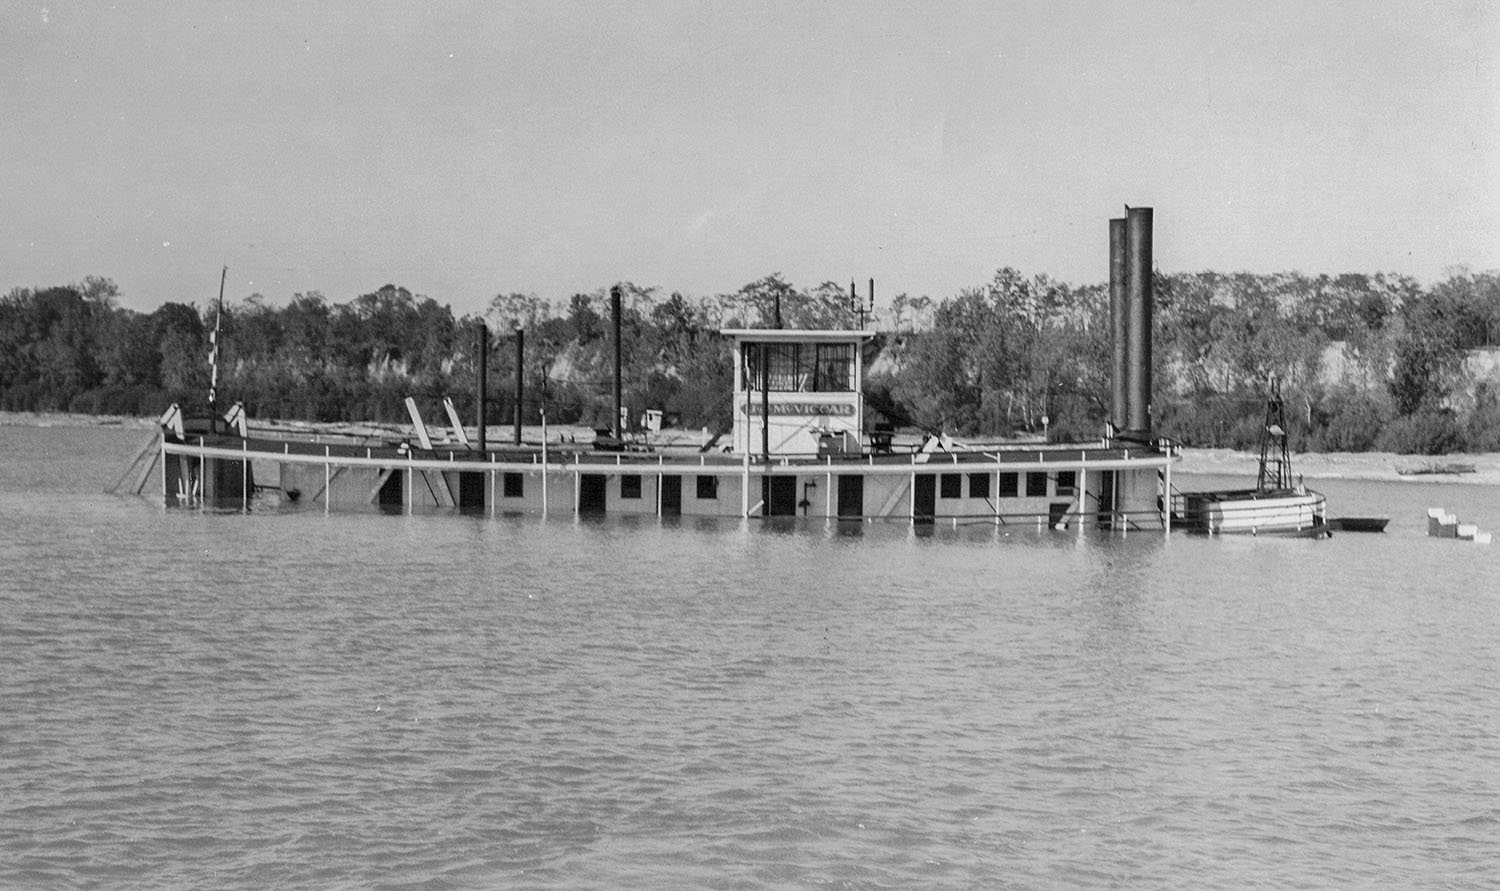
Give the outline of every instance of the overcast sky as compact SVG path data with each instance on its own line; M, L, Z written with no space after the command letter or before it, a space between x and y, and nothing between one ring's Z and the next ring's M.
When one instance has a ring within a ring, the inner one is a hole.
M1129 204L1155 207L1157 266L1168 271L1401 272L1430 283L1454 265L1500 268L1500 3L1484 2L737 3L239 2L0 2L0 289L66 284L94 274L116 280L130 308L212 300L226 264L230 300L258 292L275 304L314 289L341 303L391 282L472 313L502 290L561 300L623 279L696 297L728 291L778 270L797 287L875 277L878 293L949 297L1007 265L1081 284L1107 279L1107 220Z

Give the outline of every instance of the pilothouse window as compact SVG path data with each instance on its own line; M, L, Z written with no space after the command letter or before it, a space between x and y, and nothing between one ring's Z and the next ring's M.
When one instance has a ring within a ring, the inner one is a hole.
M743 347L743 377L746 390L759 391L762 386L761 356L764 351L769 372L768 389L773 392L852 392L854 376L854 352L851 344L747 343Z

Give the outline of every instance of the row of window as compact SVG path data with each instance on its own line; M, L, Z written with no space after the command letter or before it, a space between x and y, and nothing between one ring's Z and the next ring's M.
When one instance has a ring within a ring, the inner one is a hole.
M997 498L1020 498L1023 475L1025 497L1044 497L1048 495L1049 478L1055 477L1055 495L1073 495L1076 491L1076 471L1060 471L1054 474L1034 471L1023 473L999 473ZM941 474L939 482L939 496L946 499L961 499L964 476L968 477L968 498L990 498L991 481L996 478L992 472L975 472L970 474L950 473Z
M744 361L743 376L745 390L760 391L763 381L761 358L763 350L765 355L764 383L770 392L850 392L853 387L855 356L853 344L746 343L743 350Z
M525 474L518 472L502 472L502 495L506 498L524 498L525 488L524 484ZM642 474L622 474L620 478L621 499L638 499L642 497ZM712 500L717 498L718 488L718 477L710 475L697 475L696 480L696 496L698 500Z
M997 497L1002 498L1020 497L1023 475L1025 497L1044 497L1048 495L1049 479L1055 478L1055 495L1072 495L1076 493L1076 471L1059 471L1054 474L1033 471L1024 473L1003 473L999 475ZM996 478L992 472L944 473L939 476L939 495L946 499L962 498L963 481L968 476L968 498L990 498L991 481ZM524 498L524 474L519 472L503 472L502 477L502 495L507 498ZM620 478L620 496L625 499L638 499L642 497L642 474L622 474ZM711 475L696 475L696 499L701 500L715 500L718 496L718 477Z

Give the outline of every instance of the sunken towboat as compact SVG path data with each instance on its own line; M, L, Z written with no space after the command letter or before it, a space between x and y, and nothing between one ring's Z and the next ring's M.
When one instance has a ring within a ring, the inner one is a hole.
M410 434L357 436L249 424L243 413L189 419L175 406L167 412L152 450L164 504L247 509L267 502L328 511L379 508L402 512L439 510L544 516L625 515L744 518L803 517L845 521L897 520L912 523L977 523L1079 529L1171 529L1171 465L1178 457L1170 444L1150 432L1151 208L1128 208L1126 218L1110 221L1114 402L1112 423L1098 440L1080 443L962 444L940 434L904 444L868 421L863 390L865 330L723 329L733 348L732 434L728 440L669 446L631 438L619 427L601 430L592 442L549 442L545 429L539 441L524 441L518 418L512 442L488 442L483 424L465 428L449 401L443 441L437 443L410 399ZM619 293L612 294L616 354L619 346ZM616 361L614 417L620 418L619 365ZM484 404L485 373L479 369L480 405ZM137 491L150 484L147 467Z

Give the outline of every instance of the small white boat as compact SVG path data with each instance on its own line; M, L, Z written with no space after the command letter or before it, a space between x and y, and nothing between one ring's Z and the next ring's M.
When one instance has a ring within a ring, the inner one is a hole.
M1330 534L1326 513L1326 499L1320 492L1303 487L1284 489L1252 489L1233 491L1185 492L1184 518L1202 531L1212 534Z
M1293 481L1279 382L1272 378L1261 445L1257 485L1254 489L1186 492L1180 495L1180 514L1189 527L1210 534L1292 535L1319 538L1331 536L1324 495Z

